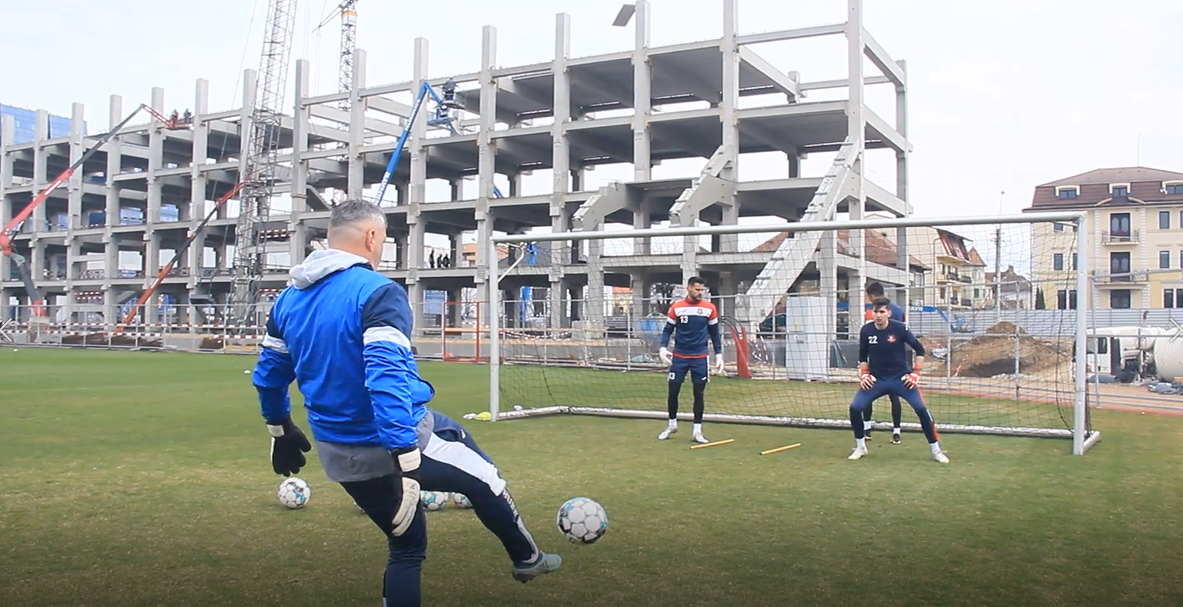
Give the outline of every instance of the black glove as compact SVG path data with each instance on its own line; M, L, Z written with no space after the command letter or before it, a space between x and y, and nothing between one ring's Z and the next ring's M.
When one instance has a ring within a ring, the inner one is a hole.
M396 508L392 522L393 526L393 535L400 536L404 534L412 523L417 512L420 499L420 483L419 479L420 451L417 447L403 449L390 450L395 466L395 476Z
M304 455L312 449L308 440L299 428L289 418L278 425L267 424L267 428L272 437L271 459L274 472L286 477L299 472L306 464L306 459Z

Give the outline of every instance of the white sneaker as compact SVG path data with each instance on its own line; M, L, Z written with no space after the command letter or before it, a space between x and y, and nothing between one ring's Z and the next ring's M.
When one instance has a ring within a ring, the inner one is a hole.
M868 450L864 447L855 447L851 454L848 458L850 460L859 460L864 456L868 454Z
M657 436L658 440L666 440L673 434L677 432L677 427L667 427Z
M948 457L942 452L939 451L933 454L934 460L940 463L944 464L948 464L950 461Z
M692 441L701 444L705 444L709 442L701 433L697 433L692 436Z

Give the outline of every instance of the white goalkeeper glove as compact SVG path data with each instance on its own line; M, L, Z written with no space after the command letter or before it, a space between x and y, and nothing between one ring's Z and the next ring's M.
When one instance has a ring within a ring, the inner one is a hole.
M725 367L725 363L723 353L715 354L715 374L720 376L723 372Z
M860 371L860 384L862 389L866 390L870 390L876 381L876 379L868 370Z
M401 536L408 530L416 515L420 499L420 493L419 470L421 458L420 450L416 447L389 451L394 460L396 480L395 486L396 494L396 509L392 520L393 528L392 535Z
M670 352L667 348L663 347L659 349L659 356L664 365L668 365L672 364L672 356Z

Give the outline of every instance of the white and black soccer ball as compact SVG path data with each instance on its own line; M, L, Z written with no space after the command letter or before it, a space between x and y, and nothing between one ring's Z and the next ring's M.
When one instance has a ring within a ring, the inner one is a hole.
M449 500L450 496L446 492L428 491L420 491L420 501L424 508L429 511L437 511L444 508Z
M470 499L466 495L459 493L452 493L452 501L455 506L462 509L468 509L473 507Z
M559 530L570 542L578 544L592 544L598 541L608 530L608 515L603 506L596 501L586 497L577 497L568 500L558 510L556 523Z
M277 495L278 499L283 506L290 509L297 509L302 508L308 503L311 494L311 490L308 484L303 480L299 478L292 477L282 481L278 488Z

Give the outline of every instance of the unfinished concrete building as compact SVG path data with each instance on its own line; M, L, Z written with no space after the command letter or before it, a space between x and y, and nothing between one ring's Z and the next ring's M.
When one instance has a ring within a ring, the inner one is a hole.
M323 240L334 196L372 196L410 114L409 98L424 81L436 87L454 79L460 109L450 125L429 126L430 110L414 122L385 199L392 247L384 272L407 286L412 302L423 302L430 291L460 301L462 290L485 287L490 235L542 228L559 231L600 229L609 222L645 228L668 220L673 225L736 224L742 216L823 221L843 212L856 219L871 211L907 216L906 72L903 62L893 60L863 26L862 0L848 0L845 23L751 34L736 32L738 0L721 0L723 33L719 39L651 47L649 2L635 2L635 47L606 55L573 58L570 52L570 17L559 13L555 23L553 59L530 65L500 67L496 28L484 27L481 60L468 75L431 72L426 39L415 39L412 82L372 85L366 82L366 53L357 51L351 91L311 97L308 62L297 62L293 111L283 124L290 212L272 211L267 246L277 260L264 275L264 295L285 286L288 260L300 260ZM161 254L178 249L203 217L239 180L249 109L209 113L206 82L197 81L192 129L170 130L154 122L124 129L23 224L14 245L31 260L36 280L59 320L101 317L109 325L159 271ZM629 286L638 299L656 282L679 282L693 273L709 278L714 295L747 294L746 301L765 301L749 310L724 310L756 322L805 274L816 276L822 292L838 291L839 282L875 279L898 285L908 284L906 247L900 246L901 262L888 266L866 260L857 231L840 254L832 233L786 239L779 246L800 249L792 254L760 257L741 251L736 237L715 237L709 250L657 254L642 242L631 256L603 256L594 244L584 253L567 243L546 244L530 264L520 264L500 284L507 292L531 285L550 326L569 326L574 319L594 323L606 313L601 306L578 303L608 286ZM145 310L146 322L161 322L160 302L168 301L172 322L197 322L204 309L226 301L233 275L234 199L222 207L181 259ZM43 114L35 142L4 146L0 170L1 219L6 222L93 141L93 136L47 139ZM846 37L848 77L813 82L789 66L774 67L751 48L754 44L822 36ZM735 177L743 154L782 152L790 170L785 179L741 181ZM863 177L865 150L894 151L898 181L890 191ZM584 172L598 165L632 163L633 179L599 188L587 188ZM865 88L874 85L895 86L896 114L890 121L865 107ZM676 179L653 179L656 162L701 158L701 175ZM10 304L28 302L7 258L0 269L7 318L20 313ZM799 164L804 154L838 153L827 175L800 175ZM523 174L552 171L553 192L522 196ZM451 264L428 263L428 234L448 238ZM452 200L427 201L428 179L452 183ZM806 94L821 90L846 91L842 99L811 102ZM463 263L464 234L476 234L477 245L472 263ZM254 71L245 74L243 108L253 107ZM120 252L137 252L140 268L119 270ZM112 97L109 117L116 124L130 108ZM153 89L151 107L165 113L164 91ZM746 96L770 96L763 106L740 107ZM864 56L882 73L864 75ZM464 197L464 181L475 180L475 195ZM510 248L503 266L522 253ZM507 193L495 188L495 177L508 185ZM676 107L693 101L702 107L687 110Z

